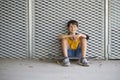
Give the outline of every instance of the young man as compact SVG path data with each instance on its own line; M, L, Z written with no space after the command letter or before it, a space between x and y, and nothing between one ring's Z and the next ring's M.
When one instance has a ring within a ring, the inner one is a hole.
M62 45L63 55L65 58L63 61L63 62L65 66L69 66L70 64L69 57L79 57L80 58L79 63L80 64L82 64L84 66L89 66L88 63L87 59L86 58L87 43L87 40L85 40L89 37L87 35L83 34L79 34L77 33L78 27L78 22L74 20L70 20L72 21L69 21L67 25L68 29L69 32L67 34L63 34L58 37L62 40Z

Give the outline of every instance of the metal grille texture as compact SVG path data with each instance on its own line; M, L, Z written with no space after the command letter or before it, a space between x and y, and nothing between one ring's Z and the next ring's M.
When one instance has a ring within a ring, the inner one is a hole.
M109 59L120 59L120 0L109 0L109 51L108 49L109 53Z
M25 0L0 0L0 58L26 58L28 55L28 36L26 35L28 35L27 18L27 1Z
M78 32L87 34L91 37L90 38L88 41L87 57L98 57L104 59L104 0L35 0L33 6L34 6L33 9L34 13L33 14L33 44L32 42L33 48L33 55L32 53L33 58L43 58L41 59L49 58L49 59L53 58L62 54L61 44L59 38L58 40L58 35L67 33L67 29L66 24L69 20L75 20L79 22L79 28Z

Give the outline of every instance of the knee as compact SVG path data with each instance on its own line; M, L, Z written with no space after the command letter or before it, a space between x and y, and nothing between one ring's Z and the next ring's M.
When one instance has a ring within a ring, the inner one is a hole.
M86 41L86 38L84 37L81 38L82 41Z
M63 38L62 41L63 42L67 42L67 38Z
M68 42L66 38L62 39L62 44L68 44Z
M63 38L65 39L62 39L62 43L68 43L67 40L67 38Z
M87 43L87 42L86 38L82 38L81 41L81 43Z

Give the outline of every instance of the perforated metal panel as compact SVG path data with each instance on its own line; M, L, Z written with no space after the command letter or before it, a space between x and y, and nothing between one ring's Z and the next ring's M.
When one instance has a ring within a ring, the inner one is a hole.
M53 58L53 56L58 56L62 54L61 45L57 35L61 34L66 33L67 29L66 27L66 23L70 20L77 20L79 23L79 33L85 33L89 35L90 36L90 40L88 41L88 45L87 56L94 57L96 56L103 59L104 57L104 0L35 0L33 10L35 10L33 22L33 58Z
M28 33L27 29L28 31L27 22L28 24L27 19L27 1L25 0L0 0L0 58L26 58L28 55Z
M120 59L120 0L109 0L109 59Z

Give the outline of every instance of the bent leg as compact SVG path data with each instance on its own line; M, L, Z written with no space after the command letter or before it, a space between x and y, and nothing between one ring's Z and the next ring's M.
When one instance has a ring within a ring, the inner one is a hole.
M81 43L80 44L82 52L82 58L85 58L86 56L87 46L87 42L86 38L81 38Z
M68 50L67 52L68 45L67 38L63 39L62 40L62 49L64 57L68 57Z
M87 41L86 38L81 38L81 44L80 42L82 53L82 58L80 60L79 64L83 66L89 66L88 62L86 58L87 45Z
M68 46L68 42L66 38L64 39L62 39L62 45L63 55L65 58L63 61L63 65L65 66L69 66L70 64L70 62L68 56L68 50L67 52Z

